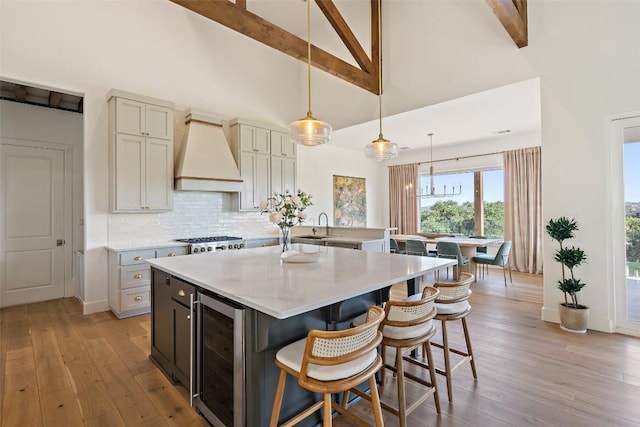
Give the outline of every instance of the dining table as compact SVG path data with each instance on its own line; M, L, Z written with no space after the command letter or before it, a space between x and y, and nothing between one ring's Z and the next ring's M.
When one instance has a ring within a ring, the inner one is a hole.
M453 237L449 236L445 237L428 237L420 235L404 234L394 234L389 237L396 240L401 246L406 243L407 240L414 240L421 241L425 243L436 244L439 242L448 242L457 243L461 250L462 255L468 257L470 261L469 266L470 272L475 272L475 263L473 259L477 252L477 248L485 248L489 246L499 246L503 241L503 239L485 238L474 238L462 236L458 237Z

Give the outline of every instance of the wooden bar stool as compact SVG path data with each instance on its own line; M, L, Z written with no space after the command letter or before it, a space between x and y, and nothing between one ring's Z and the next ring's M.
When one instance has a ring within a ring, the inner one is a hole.
M468 363L470 364L473 376L477 381L477 375L469 333L467 325L466 318L471 311L471 306L468 301L472 293L470 286L474 279L474 275L462 271L459 275L459 280L454 282L438 282L433 285L441 292L435 302L437 312L435 319L441 321L442 329L442 344L431 342L432 346L443 349L445 366L444 370L436 368L436 372L440 374L445 375L449 402L453 401L452 386L452 376L455 370L463 364ZM461 320L466 344L466 349L465 351L449 347L447 332L447 322ZM451 360L450 353L454 353L463 357L460 361L451 367Z
M381 401L381 407L399 417L401 427L407 427L407 416L411 413L430 396L434 396L437 413L440 414L440 405L436 381L436 374L429 340L436 334L436 328L432 325L432 320L436 314L434 303L439 293L438 289L431 287L426 287L421 294L414 295L402 301L389 300L385 304L385 317L380 326L383 335L382 342L382 355L383 365L381 373L381 388L385 383L385 375L386 369L392 370L397 378L397 393L398 399L397 408ZM426 387L425 392L414 402L407 406L405 388L405 377ZM403 361L415 364L429 370L429 381L405 371ZM421 346L426 357L426 363L403 354ZM386 364L386 353L387 347L394 347L396 352L395 364ZM368 400L367 395L358 390L352 391Z
M378 329L385 315L382 308L375 306L369 308L365 323L346 330L332 331L311 330L306 338L285 346L277 352L275 362L281 370L277 387L270 423L270 427L277 427L284 393L286 374L296 377L300 386L310 391L323 394L323 400L316 403L281 425L292 426L306 418L323 407L323 427L332 426L332 409L361 425L368 425L364 420L347 410L348 393L344 394L343 407L332 401L332 394L345 392L368 380L370 388L372 405L376 426L383 426L382 413L374 374L382 367L382 361L376 349L382 340L382 334Z

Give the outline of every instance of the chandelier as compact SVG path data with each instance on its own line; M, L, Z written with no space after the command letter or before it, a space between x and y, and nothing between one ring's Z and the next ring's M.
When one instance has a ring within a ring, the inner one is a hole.
M384 138L382 131L382 67L381 20L381 0L378 0L378 42L379 46L378 61L378 93L379 115L379 133L378 138L365 146L365 155L370 158L380 161L388 160L397 156L398 154L398 145Z
M416 197L425 198L437 198L452 197L461 194L462 190L462 186L460 183L456 188L455 183L452 187L450 192L447 192L447 187L445 184L444 187L443 192L440 193L436 192L434 184L433 163L433 152L432 141L433 133L429 133L428 135L430 139L430 156L429 175L429 179L430 183L428 187L424 189L425 191L420 187L420 194Z
M307 70L308 92L308 109L306 117L298 120L289 125L289 136L291 141L295 143L307 146L313 146L328 143L331 137L332 128L330 124L314 118L311 111L311 52L310 29L310 1L307 0Z

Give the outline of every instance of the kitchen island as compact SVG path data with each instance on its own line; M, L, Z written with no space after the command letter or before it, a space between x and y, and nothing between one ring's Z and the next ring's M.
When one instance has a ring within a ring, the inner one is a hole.
M190 331L183 326L182 332L173 331L173 362L171 351L157 352L156 343L165 344L171 326L165 319L176 318L159 299L165 297L175 300L191 293L196 301L193 341L189 346L195 355L193 380L196 406L213 425L242 426L262 426L268 424L278 373L273 361L275 354L281 347L306 336L310 329L337 329L348 327L352 319L365 311L372 304L381 304L388 299L390 286L406 280L411 294L417 291L416 279L430 271L452 265L454 260L360 251L325 246L293 245L292 249L317 253L318 261L310 263L286 263L281 260L281 250L278 246L226 252L148 260L152 267L152 358L169 374L177 353L185 349L175 347L178 340ZM281 414L283 420L315 400L316 396L303 390L290 377ZM310 417L309 424L320 421Z

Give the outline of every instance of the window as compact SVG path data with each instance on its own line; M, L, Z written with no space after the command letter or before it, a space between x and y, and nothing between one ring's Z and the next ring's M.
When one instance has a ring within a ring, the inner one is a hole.
M495 238L502 238L504 234L504 170L479 171L482 180L483 208L477 219L474 198L474 172L469 172L437 175L432 178L436 193L442 193L446 187L446 192L450 194L454 185L456 189L462 186L462 194L448 197L419 198L420 217L419 231L426 233L444 233L459 234L468 236L479 235ZM429 175L420 175L420 187L424 195L429 190L430 180Z
M640 142L624 143L624 189L625 213L627 277L626 283L627 321L640 322L640 184L640 169L638 165L640 161Z

